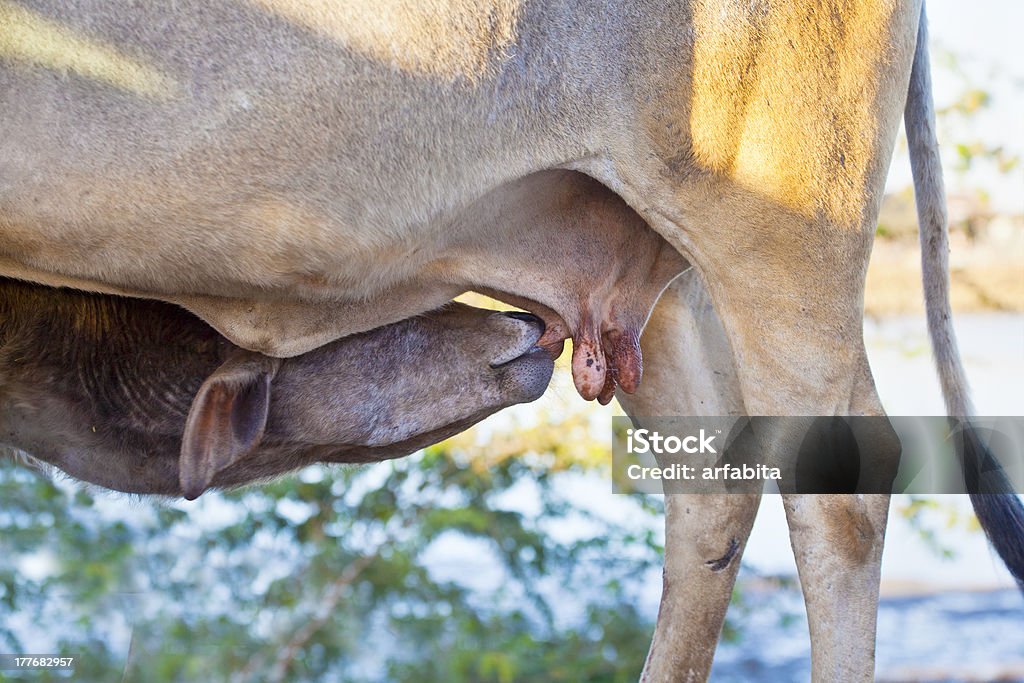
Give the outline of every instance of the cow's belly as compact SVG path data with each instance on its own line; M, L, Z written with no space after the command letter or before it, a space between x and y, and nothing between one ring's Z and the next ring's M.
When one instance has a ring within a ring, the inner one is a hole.
M459 215L456 207L447 205L423 220L388 207L366 207L371 219L317 205L306 197L295 197L256 190L252 196L222 203L206 201L166 206L157 199L146 200L146 216L136 216L135 205L120 213L113 201L107 202L101 217L69 215L81 208L60 201L34 202L25 210L16 205L4 205L0 225L0 263L9 264L4 274L46 282L52 278L65 279L85 289L119 288L133 294L160 297L186 295L241 297L300 294L300 298L361 298L411 278L439 252L443 227ZM102 200L104 193L90 190Z
M28 160L21 168L0 162L0 176L6 179L0 192L0 259L18 264L26 272L36 272L41 282L52 276L112 287L147 295L197 294L242 297L276 292L282 296L299 293L304 298L362 298L414 277L420 268L443 252L451 225L466 223L466 208L497 187L546 163L524 158L515 169L498 163L466 175L439 155L416 157L414 150L393 148L391 163L374 168L359 157L371 148L361 146L349 155L344 147L337 148L340 159L324 160L321 154L296 152L275 167L229 149L201 152L218 157L207 161L188 158L159 170L140 168L137 157L119 154L107 161L67 158L52 164L31 149L41 140L25 135L23 148L3 158ZM258 131L250 139L269 139ZM112 135L108 144L120 144Z
M29 39L0 42L0 273L50 283L153 296L186 295L363 298L409 278L444 249L446 232L479 197L521 176L591 155L587 116L599 115L592 88L563 59L554 73L544 45L566 48L551 36L528 53L509 51L526 25L539 31L537 18L476 27L457 21L444 30L487 31L483 52L437 56L414 35L412 57L434 54L435 62L407 62L377 49L366 27L331 23L311 31L310 17L290 11L311 3L176 3L174 12L159 4L120 15L102 3L43 1L29 9L3 1L4 21ZM493 0L491 19L505 17L505 0ZM55 54L39 54L34 44L55 44Z

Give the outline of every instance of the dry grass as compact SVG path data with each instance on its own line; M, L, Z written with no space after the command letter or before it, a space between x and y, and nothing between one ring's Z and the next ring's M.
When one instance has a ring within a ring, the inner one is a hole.
M983 244L969 242L963 235L954 235L951 240L950 262L953 309L960 312L994 311L1011 312L1024 312L1024 240L1017 239ZM865 300L866 313L871 316L924 313L919 246L915 240L895 240L877 239L875 244L868 273Z

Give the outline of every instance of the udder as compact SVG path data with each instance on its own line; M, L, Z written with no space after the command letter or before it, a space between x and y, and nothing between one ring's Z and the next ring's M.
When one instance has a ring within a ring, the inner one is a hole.
M477 231L486 237L461 254L461 263L474 288L535 313L545 321L546 330L539 344L553 346L572 338L572 372L575 386L583 399L609 403L617 386L631 394L639 387L643 370L640 335L662 291L689 263L617 195L585 175L566 171L551 171L532 176L502 190L500 197L491 198L490 210L499 218L495 231Z

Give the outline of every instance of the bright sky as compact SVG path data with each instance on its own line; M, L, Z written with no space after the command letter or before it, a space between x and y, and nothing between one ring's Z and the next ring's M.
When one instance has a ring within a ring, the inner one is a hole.
M1013 152L1024 156L1024 47L1019 34L1024 23L1024 4L1013 0L976 0L966 3L955 0L932 0L926 4L930 22L934 88L938 108L951 101L965 85L941 65L944 50L956 54L961 67L972 77L972 85L990 92L993 97L990 111L978 117L969 134L991 145L1002 145ZM981 187L991 193L994 208L1013 213L1024 213L1024 166L1018 167L1011 175L1002 177L987 170L962 179L953 169L952 156L945 155L945 168L948 189L952 192L964 187ZM891 191L910 184L909 161L902 150L894 157L889 186ZM940 138L946 152L951 152L951 145Z

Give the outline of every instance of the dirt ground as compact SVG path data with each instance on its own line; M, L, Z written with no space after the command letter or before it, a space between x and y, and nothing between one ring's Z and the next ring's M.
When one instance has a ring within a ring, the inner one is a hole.
M950 263L953 309L959 312L1024 312L1024 237L1018 235L1005 239L971 242L964 234L953 234L951 238ZM875 242L868 273L865 297L866 314L875 317L900 314L918 314L924 311L919 246L915 238L888 239L878 238Z

